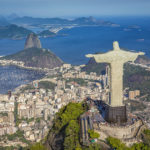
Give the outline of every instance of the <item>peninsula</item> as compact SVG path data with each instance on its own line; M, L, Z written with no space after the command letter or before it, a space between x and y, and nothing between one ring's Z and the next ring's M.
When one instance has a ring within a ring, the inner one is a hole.
M0 63L4 65L8 65L12 64L13 65L17 65L21 67L27 68L31 68L36 69L34 68L41 69L39 68L46 69L52 69L56 67L60 67L63 63L64 62L48 49L46 49L42 48L40 41L37 35L33 33L32 33L28 35L25 45L25 49L14 54L5 56L0 58Z

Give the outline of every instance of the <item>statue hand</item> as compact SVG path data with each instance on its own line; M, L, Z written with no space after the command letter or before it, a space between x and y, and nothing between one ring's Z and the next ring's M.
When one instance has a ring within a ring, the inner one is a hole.
M87 54L86 57L90 58L95 56L92 54Z
M143 52L139 52L139 55L145 55L145 53Z

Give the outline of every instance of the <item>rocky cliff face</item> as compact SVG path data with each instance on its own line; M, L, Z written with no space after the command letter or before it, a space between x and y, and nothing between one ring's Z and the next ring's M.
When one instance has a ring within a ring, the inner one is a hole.
M21 61L25 63L25 66L31 67L46 68L53 69L51 68L60 67L63 63L63 61L53 53L50 50L46 49L38 48L32 47L34 48L29 48L16 53L17 54L14 54L3 57L5 59L10 59L18 61Z
M64 139L63 134L57 134L53 132L50 131L48 135L47 140L46 139L45 145L47 149L48 150L63 150L63 145Z
M21 51L14 54L5 56L0 59L6 59L11 60L20 61L24 62L25 66L31 67L44 68L53 69L53 68L62 66L63 62L63 61L52 52L48 49L41 48L41 44L39 39L37 35L33 33L32 33L28 35L25 45L25 49Z
M30 34L29 34L26 40L24 49L33 48L33 47L37 48L41 48L41 46L42 48L41 43L37 35L33 33L32 33Z

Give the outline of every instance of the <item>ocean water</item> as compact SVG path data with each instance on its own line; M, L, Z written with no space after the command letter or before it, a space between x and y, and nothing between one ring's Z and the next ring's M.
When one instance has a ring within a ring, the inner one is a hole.
M23 84L26 84L34 80L42 78L45 74L45 73L38 71L31 70L27 69L23 69L15 66L0 66L0 94L4 94L8 92L8 90L12 90L12 91L17 87Z
M150 56L149 49L150 51L150 31L146 29L130 29L122 27L115 27L117 28L111 27L82 27L78 28L74 28L70 30L65 30L60 32L68 35L65 37L57 37L53 38L41 39L42 42L44 47L49 48L64 61L75 65L88 63L87 62L88 60L85 56L86 54L98 52L104 52L109 50L112 49L112 42L115 41L119 41L120 45L120 47L133 50L146 52L146 55Z
M101 18L104 20L110 20L110 21L115 23L120 24L120 27L85 27L78 27L70 29L61 30L59 33L61 34L65 34L65 36L57 35L59 36L47 38L40 38L43 48L47 48L49 49L62 59L64 62L73 64L74 65L85 64L88 60L85 56L86 54L98 52L104 52L109 50L112 49L112 42L117 40L120 44L120 47L133 50L140 51L144 51L148 57L150 54L150 17L136 17L138 18L132 17L120 18L115 17L113 18L110 17L106 18ZM19 40L13 40L3 39L5 40L0 40L0 55L6 55L14 53L23 49L24 47L25 39Z
M55 37L45 38L41 38L42 47L49 49L62 59L64 62L73 64L74 65L86 64L89 59L85 57L86 54L98 52L105 52L112 49L112 41L119 41L120 47L132 50L138 51L142 51L146 53L146 55L150 57L150 17L101 17L101 19L119 24L120 24L120 27L104 27L100 26L90 27L78 27L70 29L66 29L59 31L60 35ZM0 67L0 93L5 93L9 90L12 90L18 86L30 82L43 76L39 73L35 73L31 71L27 71L23 69L10 66L8 67ZM4 39L0 41L0 56L5 55L12 54L24 49L25 39L17 40ZM64 34L64 36L61 35Z

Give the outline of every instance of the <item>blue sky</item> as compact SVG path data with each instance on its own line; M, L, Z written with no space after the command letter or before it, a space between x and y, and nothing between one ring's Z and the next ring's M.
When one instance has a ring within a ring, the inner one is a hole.
M15 13L21 16L27 15L25 16L44 17L69 17L88 16L92 16L115 15L119 16L124 15L134 15L132 16L139 15L149 15L150 17L150 0L0 0L0 15L8 15L12 13Z

